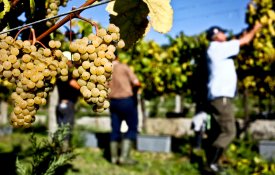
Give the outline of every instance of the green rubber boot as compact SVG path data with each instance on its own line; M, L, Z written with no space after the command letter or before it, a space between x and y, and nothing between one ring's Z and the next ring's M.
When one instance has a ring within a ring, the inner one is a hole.
M137 163L137 161L136 161L132 159L131 159L130 155L132 148L133 144L131 140L127 139L123 139L125 140L122 140L121 150L121 154L119 158L119 164L124 165L133 165Z
M111 161L112 164L117 164L118 162L118 155L119 143L115 141L111 141L110 143L110 147Z

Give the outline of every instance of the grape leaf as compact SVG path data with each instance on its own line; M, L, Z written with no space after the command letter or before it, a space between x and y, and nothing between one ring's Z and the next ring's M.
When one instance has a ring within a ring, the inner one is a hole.
M162 33L166 33L171 30L172 25L173 21L173 10L170 4L170 0L143 0L148 6L150 13L149 11L150 22L153 28L158 32Z
M146 3L145 3L141 0L116 0L113 5L108 5L106 9L110 14L110 23L114 24L120 28L120 34L121 38L125 41L125 49L128 49L130 47L135 43L141 38L142 38L149 23L147 17L149 13L149 10Z
M0 19L3 19L6 13L10 11L10 2L7 0L3 0L4 6L3 12L2 10L0 13Z
M113 10L114 8L115 1L112 1L107 4L109 5L107 5L105 10L110 14L116 16L117 16L117 12L116 12Z
M30 10L31 14L34 14L35 8L35 1L34 0L30 0Z

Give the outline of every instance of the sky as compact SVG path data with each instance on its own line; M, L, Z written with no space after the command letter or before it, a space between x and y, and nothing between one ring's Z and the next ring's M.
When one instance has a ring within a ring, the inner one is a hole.
M245 13L247 5L250 0L185 0L171 0L171 5L174 11L173 20L173 25L171 29L167 34L173 37L177 36L180 32L184 32L185 34L190 36L198 34L204 31L213 25L217 25L223 28L230 30L235 34L240 32L248 26L245 23ZM80 15L83 17L91 19L99 22L105 28L109 23L109 17L108 12L105 12L106 4L84 10ZM145 40L154 40L160 44L167 44L168 40L166 36L151 29L145 38ZM70 0L66 8L60 8L60 13L64 13L70 11L73 6L78 7L82 5L86 0Z

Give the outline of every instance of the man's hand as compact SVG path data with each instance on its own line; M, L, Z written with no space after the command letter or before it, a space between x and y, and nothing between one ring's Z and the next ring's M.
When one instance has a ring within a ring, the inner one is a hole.
M262 24L258 21L256 21L256 22L253 28L255 28L253 29L257 31L260 30L262 28Z

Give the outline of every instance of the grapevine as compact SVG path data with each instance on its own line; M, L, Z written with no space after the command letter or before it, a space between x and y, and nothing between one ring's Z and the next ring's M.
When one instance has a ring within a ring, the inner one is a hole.
M267 62L274 61L275 59L275 48L274 50L275 43L274 43L272 38L275 37L275 5L273 1L271 0L252 0L248 6L247 14L246 16L246 20L250 26L254 25L256 21L258 21L263 25L262 32L258 32L256 35L255 39L253 41L253 47L257 50L253 53L256 58L259 58L260 62Z
M275 51L274 47L275 45L274 41L275 33L275 3L271 0L251 0L247 8L246 19L249 26L253 26L257 22L261 22L262 26L261 32L258 32L253 40L253 43L250 45L245 47L244 49L238 57L238 72L241 86L245 89L251 89L254 94L258 94L261 96L267 96L271 95L275 88L274 83L274 77L271 70L275 60Z

